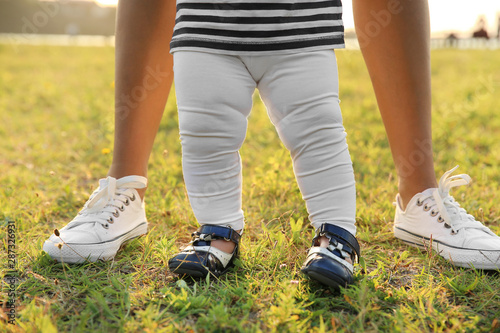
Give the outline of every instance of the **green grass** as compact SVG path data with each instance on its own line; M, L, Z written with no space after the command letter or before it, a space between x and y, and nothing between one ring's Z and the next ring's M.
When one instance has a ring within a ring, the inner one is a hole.
M185 243L196 226L183 185L174 93L169 100L150 162L149 188L146 207L151 229L147 236L131 243L113 261L70 266L52 262L40 248L53 229L67 223L82 206L110 164L113 133L113 48L91 48L0 45L0 236L4 249L0 256L2 272L7 268L7 220L15 221L19 281L17 289L17 322L15 326L5 324L5 313L1 312L0 331L33 332L73 331L136 332L261 332L376 332L500 332L500 280L498 274L455 268L435 254L407 247L393 237L391 230L394 211L392 202L397 190L395 172L384 130L361 55L355 51L338 51L343 114L356 175L358 196L357 222L363 258L356 270L356 285L337 294L306 279L298 273L313 235L303 202L295 182L289 157L268 119L263 105L256 95L248 135L242 153L244 168L244 208L248 223L237 268L220 279L194 283L178 280L166 270L167 260ZM433 129L437 175L457 164L474 179L473 186L456 189L453 194L469 212L500 234L498 205L500 174L500 123L498 95L500 91L500 51L433 50Z

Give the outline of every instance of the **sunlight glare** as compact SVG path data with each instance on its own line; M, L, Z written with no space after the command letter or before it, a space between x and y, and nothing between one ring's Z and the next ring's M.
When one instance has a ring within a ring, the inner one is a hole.
M96 3L102 6L116 6L118 2L118 0L94 0Z

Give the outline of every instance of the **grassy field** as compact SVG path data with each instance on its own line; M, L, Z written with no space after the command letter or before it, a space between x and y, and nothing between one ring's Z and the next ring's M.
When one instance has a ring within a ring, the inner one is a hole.
M166 262L189 238L196 225L183 185L175 96L169 99L150 163L149 188L146 207L151 229L147 236L131 243L112 261L71 266L54 263L40 248L54 228L64 226L82 206L110 164L113 134L113 48L92 48L0 45L0 238L3 244L0 261L3 276L8 270L8 224L16 226L16 325L7 325L9 308L1 309L0 331L29 332L79 331L106 332L403 332L500 332L500 278L498 274L455 268L437 255L405 246L392 236L393 200L397 190L393 163L370 83L360 53L355 51L338 51L343 114L357 181L357 222L363 258L356 270L356 284L338 295L304 278L299 272L313 233L307 221L307 213L294 179L290 160L267 117L264 106L256 94L247 140L241 153L244 165L244 208L248 223L237 268L219 280L208 280L195 283L178 280L166 271ZM499 100L500 84L500 51L433 50L433 127L437 176L457 164L475 180L472 186L459 188L453 194L471 214L499 234L500 132ZM4 279L1 299L5 306L8 284Z

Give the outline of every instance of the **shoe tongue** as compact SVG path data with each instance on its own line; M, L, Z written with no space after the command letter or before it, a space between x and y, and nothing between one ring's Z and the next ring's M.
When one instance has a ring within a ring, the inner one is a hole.
M436 188L429 188L421 192L422 195L426 197L430 196L434 195L432 194L438 189Z

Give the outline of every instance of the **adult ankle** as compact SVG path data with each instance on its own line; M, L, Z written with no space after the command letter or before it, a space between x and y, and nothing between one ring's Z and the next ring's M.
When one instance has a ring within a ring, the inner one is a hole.
M134 175L141 176L147 178L147 172L126 172L125 170L121 170L118 168L111 166L110 171L109 169L108 175L116 179L119 179L123 177ZM146 188L140 189L136 189L142 201L143 199L144 201L145 194L147 187Z
M136 190L138 193L142 201L144 200L146 190L148 189L146 188L142 189L136 189Z
M422 192L429 188L437 188L437 182L431 182L415 184L411 184L400 181L399 186L399 193L401 200L401 207L404 211L407 205L412 198L418 193Z

